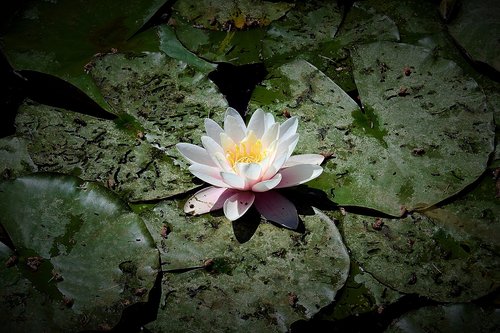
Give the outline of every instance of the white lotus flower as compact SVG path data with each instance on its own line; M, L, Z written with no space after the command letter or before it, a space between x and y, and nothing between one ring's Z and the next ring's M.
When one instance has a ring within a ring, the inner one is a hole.
M197 215L222 208L226 217L232 221L242 217L254 203L259 213L267 219L292 229L298 227L298 216L295 206L281 194L272 190L302 184L319 176L323 170L320 165L325 157L318 154L291 155L299 139L297 131L298 121L296 117L291 117L281 124L275 122L273 115L258 108L252 115L247 126L242 118L234 108L228 108L225 115L223 129L212 119L205 119L206 135L201 138L203 147L187 143L180 143L175 146L185 159L191 163L189 170L194 176L212 185L197 192L186 203L184 209L186 213Z

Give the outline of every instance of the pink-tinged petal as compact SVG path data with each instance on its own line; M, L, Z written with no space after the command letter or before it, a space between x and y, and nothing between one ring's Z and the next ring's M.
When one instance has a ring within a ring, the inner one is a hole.
M265 130L265 114L263 110L259 108L252 115L250 119L248 124L247 131L253 131L256 137L259 139L261 138Z
M262 137L261 141L264 148L267 148L277 139L279 135L279 124L275 123L268 129L266 131Z
M260 176L262 169L261 165L256 163L237 163L236 168L239 175L251 181L253 181L257 180Z
M216 166L212 159L209 155L205 149L199 146L188 143L179 143L175 145L177 149L182 156L191 163L195 163L202 164L210 166Z
M231 187L223 181L220 173L220 169L215 167L209 167L205 165L196 164L192 164L188 169L193 175L202 180L212 185L219 187L226 187L224 188Z
M256 194L255 202L254 202L257 209L262 216L268 220L272 221L290 229L296 229L299 221L296 206L287 199L276 191L269 191Z
M218 210L222 208L224 203L230 196L234 195L235 191L230 189L211 186L201 190L197 192L190 198L186 201L184 208L184 212L188 214L194 215L198 215L206 213L210 211Z
M285 168L297 165L304 164L308 164L319 165L323 162L324 158L324 156L323 155L315 154L303 154L299 155L294 155L289 158L282 167Z
M288 138L297 132L298 125L298 121L297 117L292 117L283 122L280 126L280 133L279 138L280 140L284 140Z
M252 205L256 196L251 192L237 192L237 193L228 198L224 203L223 207L224 213L227 218L232 221L236 220L245 214Z
M246 184L245 178L233 173L229 172L220 172L220 176L221 176L223 181L231 188L242 190L245 188Z
M205 126L205 130L208 136L212 138L213 140L219 144L220 144L220 133L223 133L223 130L220 125L216 123L216 122L209 118L206 118L204 122Z
M252 191L255 192L265 192L270 190L276 187L280 182L282 178L281 174L277 173L273 178L257 183L252 186Z
M323 168L317 165L305 164L298 165L292 166L288 168L282 169L278 172L282 175L282 180L275 188L282 188L289 187L305 183L317 177L323 172Z

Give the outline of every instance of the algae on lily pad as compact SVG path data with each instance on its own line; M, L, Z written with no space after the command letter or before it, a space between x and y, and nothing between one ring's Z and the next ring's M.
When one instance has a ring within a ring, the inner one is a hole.
M324 153L332 158L326 163L323 174L308 185L323 189L339 205L359 206L378 210L390 215L399 216L406 210L413 210L430 206L460 191L479 177L486 167L489 155L494 150L493 113L487 108L486 99L476 82L464 75L453 62L433 57L432 53L426 49L404 44L383 42L356 47L354 62L355 70L354 75L364 109L360 109L356 103L331 80L309 63L299 60L284 65L269 74L269 78L253 92L252 105L275 111L277 115L299 116L299 133L301 137L296 151L302 153Z
M435 221L417 213L403 219L382 219L348 213L343 222L344 237L347 246L351 251L352 256L364 270L389 287L403 293L413 293L443 302L464 302L477 299L495 290L500 283L500 260L496 252L484 247L483 241L466 237L464 231L460 238L455 230L451 230Z
M220 331L250 331L267 332L286 331L295 320L310 318L323 307L332 303L338 290L344 285L349 269L349 257L335 224L321 212L316 209L316 215L301 217L306 229L301 233L277 227L272 224L244 219L231 223L225 218L209 214L197 217L186 216L178 206L176 201L157 204L153 212L142 216L162 252L162 264L165 271L163 285L163 300L158 313L158 320L146 326L153 332L184 332L187 328L199 332L213 332L215 327ZM241 244L236 237L236 229L247 227L256 231L249 240ZM246 226L237 225L241 223L251 224Z
M116 123L64 111L52 112L53 108L47 106L26 104L21 107L16 122L18 135L28 141L28 152L40 171L54 171L78 175L85 179L102 182L130 201L150 200L169 197L190 190L198 185L192 183L193 178L183 166L185 162L180 159L175 147L176 142L190 142L201 139L204 118L210 117L218 120L226 110L227 103L214 84L207 79L206 74L198 72L178 60L171 59L161 53L150 53L134 57L127 57L117 54L102 58L92 73L106 99L115 109L119 109L122 115Z
M117 323L126 305L147 301L147 291L152 288L159 270L159 253L144 223L125 203L109 190L95 183L86 182L76 177L56 174L36 174L0 183L0 221L14 245L17 258L5 270L9 276L18 275L14 282L2 287L2 299L0 303L3 328L10 332L22 327L27 331L37 331L41 329L64 332L111 327ZM27 313L37 314L35 318L25 318Z
M1 178L6 179L12 178L37 171L37 167L31 159L27 150L26 141L17 137L9 137L0 139L0 172Z

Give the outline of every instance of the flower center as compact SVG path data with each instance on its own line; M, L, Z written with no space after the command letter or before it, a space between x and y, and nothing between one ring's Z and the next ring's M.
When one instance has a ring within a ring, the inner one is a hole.
M235 167L237 163L257 163L263 160L267 156L267 151L263 149L261 140L259 139L252 142L254 140L248 140L244 139L240 144L234 146L233 149L226 151L226 157L231 167Z

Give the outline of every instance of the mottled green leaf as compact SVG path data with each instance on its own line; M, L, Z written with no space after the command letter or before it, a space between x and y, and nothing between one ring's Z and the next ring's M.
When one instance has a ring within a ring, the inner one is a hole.
M242 331L270 332L286 331L290 324L296 320L310 318L322 308L333 301L337 291L344 285L349 269L349 257L334 223L317 209L314 216L301 216L305 226L305 231L298 233L266 223L250 220L233 222L233 228L227 218L208 215L197 217L186 216L176 202L164 202L155 207L154 212L143 217L162 252L163 267L166 271L163 284L164 303L160 307L157 321L147 325L152 332L184 332L187 328L199 332L212 332L216 328L219 332ZM255 233L246 243L237 242L238 229L253 229Z
M147 290L152 289L159 267L159 253L144 223L127 205L107 189L95 183L85 182L75 177L52 174L36 174L0 183L0 221L16 248L17 262L6 270L16 271L18 280L2 289L1 316L7 331L16 331L18 321L24 331L48 330L65 332L110 327L117 323L126 305L147 300ZM38 318L25 317L25 313L35 313Z
M26 141L15 137L8 137L0 139L0 173L3 179L13 178L18 176L37 171L37 168L30 157L26 145Z
M390 288L405 293L413 293L439 301L454 302L468 301L479 298L493 291L500 282L500 259L496 253L484 245L482 241L470 237L464 232L453 231L437 222L417 213L404 219L382 219L348 213L343 223L345 241L354 258L365 271Z
M146 55L131 58L120 54L104 57L98 62L92 74L108 102L123 115L116 123L67 112L52 112L53 108L27 104L20 109L16 124L18 135L28 140L28 151L36 166L42 171L55 171L77 175L87 180L94 180L104 183L131 201L159 199L185 192L197 186L187 170L187 163L180 157L174 145L179 142L198 142L204 130L203 121L207 116L219 122L228 104L204 73L197 72L182 62L170 59L161 53L151 53Z

